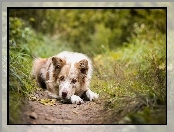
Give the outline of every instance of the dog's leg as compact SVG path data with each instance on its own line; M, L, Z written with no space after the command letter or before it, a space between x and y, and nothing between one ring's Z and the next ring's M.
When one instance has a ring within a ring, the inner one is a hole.
M60 99L59 96L58 96L55 94L47 90L46 92L47 92L49 98L54 99Z
M81 104L85 102L80 98L80 97L76 95L72 95L70 99L72 104Z
M86 94L87 98L91 101L93 101L99 97L99 94L95 93L89 89L86 91Z
M49 98L58 99L59 99L59 96L55 93L57 93L56 88L53 83L53 82L46 81L47 90L46 91Z

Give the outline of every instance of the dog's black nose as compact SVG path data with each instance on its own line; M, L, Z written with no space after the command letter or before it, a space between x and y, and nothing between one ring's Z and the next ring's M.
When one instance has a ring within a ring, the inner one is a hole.
M62 92L62 96L64 99L67 95L67 92Z

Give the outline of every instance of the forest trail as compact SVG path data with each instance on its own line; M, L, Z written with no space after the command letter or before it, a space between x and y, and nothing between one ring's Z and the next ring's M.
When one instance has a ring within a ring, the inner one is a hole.
M57 100L47 101L52 105L46 105L45 101L49 99L48 98L46 92L42 90L37 90L30 100L28 100L26 104L26 101L25 104L23 108L22 120L22 124L113 124L113 119L115 118L108 118L112 116L110 111L105 109L104 107L105 103L104 99L99 98L99 99L94 102L89 101L85 101L85 103L80 105L74 104L67 104L60 102L62 101Z

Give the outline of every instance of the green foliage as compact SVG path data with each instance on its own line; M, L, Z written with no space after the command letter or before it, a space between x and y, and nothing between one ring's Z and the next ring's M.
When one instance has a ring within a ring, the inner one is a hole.
M31 82L32 81L28 80L28 76L30 75L31 61L30 57L31 53L31 50L28 45L28 41L29 43L33 34L33 32L30 28L25 25L25 22L20 19L16 18L10 18L10 23L9 28L10 26L9 41L10 50L9 52L10 58L9 63L10 83L9 81L10 89L10 90L18 92L26 91L32 87Z
M134 124L138 120L142 120L138 123L159 123L158 118L154 118L153 114L148 115L144 111L144 107L148 106L151 112L154 113L153 107L154 108L162 105L165 108L166 103L166 36L161 33L157 33L154 31L149 29L143 25L138 25L135 23L134 31L128 42L123 44L124 46L114 51L109 51L102 55L98 55L94 58L95 74L92 81L92 87L96 90L105 98L111 98L106 102L106 106L118 111L123 111L123 114L131 112L130 119ZM165 109L162 108L163 115L165 114ZM138 119L134 121L134 117L137 117ZM136 114L139 110L141 114ZM150 33L150 37L146 35ZM139 106L139 109L135 108ZM167 118L164 115L163 118ZM148 116L148 119L144 118ZM164 123L163 121L160 122Z
M22 44L23 49L21 50L26 50L23 52L28 52L28 53L30 52L26 43L33 37L33 32L29 26L22 20L18 18L11 18L10 16L9 21L9 31L10 29L9 35L10 43L9 41L10 47L10 48L13 47L13 48L15 47L17 49L21 49L19 48Z
M36 10L30 9L26 10L22 9L14 9L10 10L10 17L18 17L22 18L28 22L36 31L44 33L53 35L57 34L61 40L68 43L69 47L73 47L73 51L80 51L90 55L106 52L108 50L104 48L114 49L120 46L125 42L127 42L127 38L129 37L133 30L132 30L135 23L140 24L138 25L144 24L149 28L153 30L159 31L165 33L166 31L166 10L158 9L159 10L149 9L44 9ZM94 47L96 53L90 51Z

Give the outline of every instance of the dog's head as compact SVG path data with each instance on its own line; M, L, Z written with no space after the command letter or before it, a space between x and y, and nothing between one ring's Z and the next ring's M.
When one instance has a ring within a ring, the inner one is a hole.
M88 70L88 61L84 59L84 60L79 61L74 64L67 64L63 66L61 70L58 78L59 84L59 95L62 99L67 100L67 99L69 100L71 96L75 94L76 93L77 93L82 90L83 86L84 84L85 86L85 81Z

